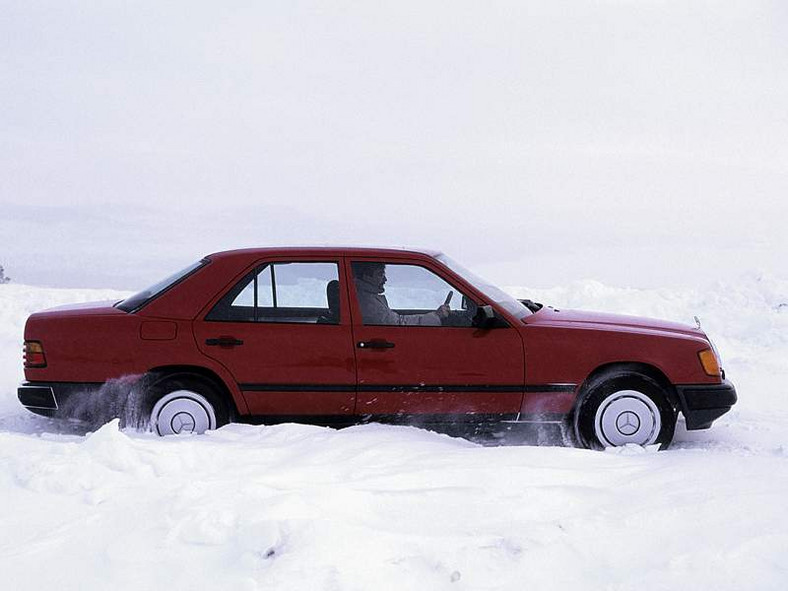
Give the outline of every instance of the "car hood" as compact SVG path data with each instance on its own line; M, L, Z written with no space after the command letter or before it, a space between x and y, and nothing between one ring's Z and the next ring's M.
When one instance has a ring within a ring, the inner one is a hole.
M56 316L60 317L73 316L113 315L125 314L126 313L114 307L116 300L106 300L108 301L91 302L63 305L37 312L32 316L41 317L49 317Z
M671 332L694 336L703 336L702 331L698 328L681 323L659 319L599 312L593 312L565 309L556 309L545 307L525 319L526 324L542 324L574 326L591 326L612 329L617 328L633 330L642 330Z

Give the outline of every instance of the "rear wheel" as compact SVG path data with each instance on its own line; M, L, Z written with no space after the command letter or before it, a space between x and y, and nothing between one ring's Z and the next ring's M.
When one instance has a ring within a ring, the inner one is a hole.
M152 389L148 404L149 408L149 426L152 431L162 436L185 433L193 433L200 434L220 427L228 422L228 414L226 408L215 387L205 380L197 378L169 377L155 384Z
M671 443L674 433L677 414L668 394L657 381L646 375L629 371L617 371L596 377L587 386L574 416L573 426L576 439L584 447L597 449L635 444L643 446L659 444L661 449L666 449Z

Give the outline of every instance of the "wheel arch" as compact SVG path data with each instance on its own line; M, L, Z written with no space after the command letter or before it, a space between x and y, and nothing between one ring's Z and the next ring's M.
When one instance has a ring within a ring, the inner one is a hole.
M653 365L640 362L611 362L600 366L594 369L587 377L580 386L572 411L573 413L582 401L584 394L592 387L612 374L629 372L644 375L652 379L658 383L667 394L670 402L675 408L679 408L679 400L675 387L668 378L660 369Z
M179 378L196 379L206 382L212 386L225 404L232 420L237 418L240 414L236 401L230 389L224 381L214 372L210 369L201 366L185 365L166 365L152 368L148 370L147 375L151 376L151 386L166 379L175 379Z

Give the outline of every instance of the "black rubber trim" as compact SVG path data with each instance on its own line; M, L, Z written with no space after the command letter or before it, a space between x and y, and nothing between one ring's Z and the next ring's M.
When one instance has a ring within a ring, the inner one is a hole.
M716 419L728 412L737 401L737 395L733 384L727 380L723 380L721 384L677 385L676 390L682 412L685 418L687 430L697 430L709 428Z
M52 386L30 385L27 385L18 387L18 398L21 404L28 408L51 410L58 410L58 405L53 390Z
M317 384L273 384L243 383L238 385L242 391L251 392L272 392L276 391L295 392L413 392L448 392L452 393L477 392L505 393L510 392L543 393L559 393L574 392L577 387L577 384L556 384L534 385L487 385L483 384L457 385L423 385L419 384L387 385Z
M242 383L238 385L242 391L249 392L274 392L278 391L291 392L356 392L356 385L330 384L270 384L248 383Z
M358 385L358 392L446 392L453 393L476 392L505 393L512 392L523 392L523 385L426 385L414 384L416 385Z
M543 385L526 385L525 390L526 393L567 393L574 392L577 388L577 384L547 384Z

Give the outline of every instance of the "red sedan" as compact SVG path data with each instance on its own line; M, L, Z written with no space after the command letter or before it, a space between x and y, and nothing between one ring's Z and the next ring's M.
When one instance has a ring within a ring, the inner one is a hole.
M700 328L645 318L563 310L517 300L469 272L444 255L436 252L361 248L262 248L215 253L161 282L122 301L63 307L32 314L25 325L25 382L17 389L20 402L31 411L49 416L90 418L102 413L149 425L160 434L202 432L236 420L268 423L298 420L321 424L342 425L372 420L433 425L551 422L564 425L578 445L597 448L632 444L668 446L680 411L689 429L706 429L736 402L736 391L726 379L714 347Z

